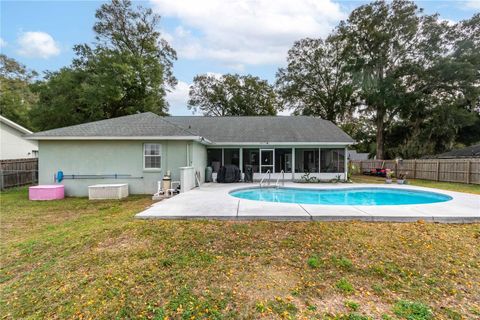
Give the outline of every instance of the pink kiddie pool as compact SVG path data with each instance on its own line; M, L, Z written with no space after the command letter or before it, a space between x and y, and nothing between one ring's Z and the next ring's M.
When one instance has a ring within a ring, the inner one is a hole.
M35 186L29 187L29 200L50 200L63 199L64 197L64 185L37 185L39 186Z

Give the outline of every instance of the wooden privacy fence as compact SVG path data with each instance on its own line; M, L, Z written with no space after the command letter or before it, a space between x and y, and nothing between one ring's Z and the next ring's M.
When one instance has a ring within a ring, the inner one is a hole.
M472 158L470 159L425 159L403 160L397 162L396 160L373 160L351 161L351 164L354 165L353 174L358 174L369 171L376 168L387 168L393 170L396 176L403 173L407 173L407 179L421 179L448 182L454 182L472 184L480 184L480 158Z
M7 188L25 185L34 184L38 182L38 158L29 158L27 159L0 160L0 190L3 190Z

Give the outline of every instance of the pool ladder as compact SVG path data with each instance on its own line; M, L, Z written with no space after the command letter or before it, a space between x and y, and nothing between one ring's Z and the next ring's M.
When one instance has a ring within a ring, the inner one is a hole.
M262 183L263 183L265 178L268 176L268 179L267 184L270 185L270 178L271 174L270 169L266 171L261 180L260 183L259 187L262 188Z
M282 186L286 185L285 184L284 170L280 170L282 171L280 173L282 174L281 179L282 177ZM277 189L279 186L280 175L277 179L275 186Z
M271 174L270 169L266 171L262 178L260 182L260 188L262 188L263 183L266 177L268 176L267 185L270 186L270 182ZM279 187L280 177L282 180L282 186L286 185L285 184L285 178L284 174L285 174L284 170L281 170L281 176L278 177L276 181L275 186L277 188Z

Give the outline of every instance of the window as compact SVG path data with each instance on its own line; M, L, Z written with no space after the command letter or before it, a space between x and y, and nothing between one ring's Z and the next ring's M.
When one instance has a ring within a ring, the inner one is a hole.
M259 157L260 159L259 149L252 149L244 148L243 151L243 170L245 171L247 167L247 166L251 166L253 170L253 172L259 172L259 163L260 165Z
M321 168L321 172L334 173L343 173L345 169L344 161L345 154L344 149L321 149L321 162L320 160Z
M319 173L319 148L312 149L314 148L303 149L297 148L295 151L295 172L300 173Z
M213 168L213 172L218 172L218 171L222 164L222 149L207 149L207 165Z
M147 169L160 169L161 167L161 145L159 144L155 144L147 143L149 144L144 144L144 168Z

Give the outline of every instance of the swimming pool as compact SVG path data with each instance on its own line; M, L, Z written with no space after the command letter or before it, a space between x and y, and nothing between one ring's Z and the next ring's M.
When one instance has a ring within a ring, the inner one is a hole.
M259 201L288 203L330 205L366 205L370 206L389 205L402 205L435 203L448 201L452 199L450 196L438 193L408 189L366 187L350 188L326 189L278 188L261 188L257 188L241 189L230 192L230 195L238 198Z

